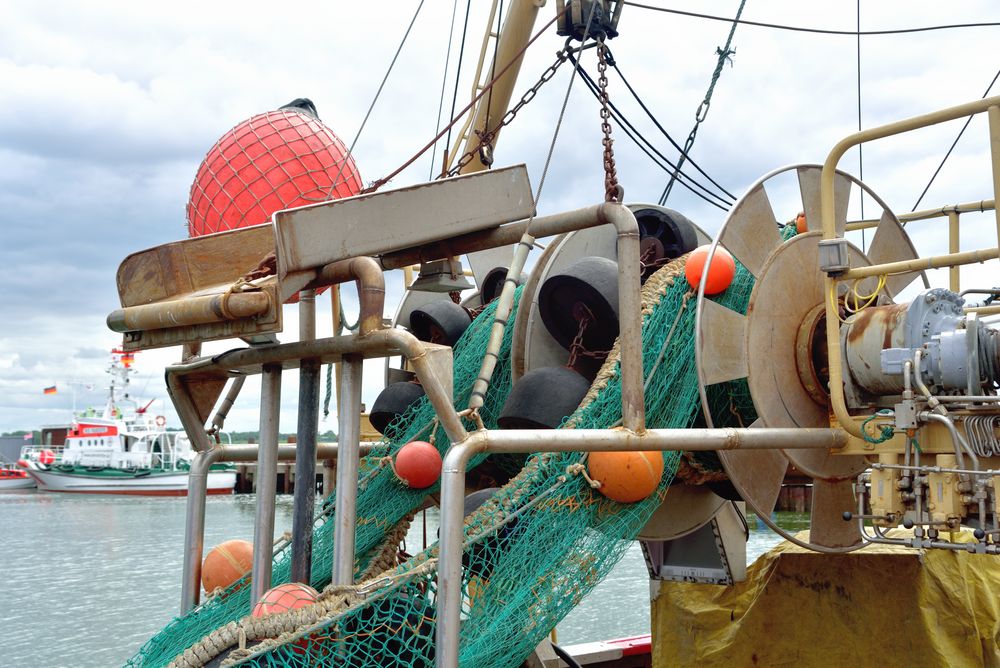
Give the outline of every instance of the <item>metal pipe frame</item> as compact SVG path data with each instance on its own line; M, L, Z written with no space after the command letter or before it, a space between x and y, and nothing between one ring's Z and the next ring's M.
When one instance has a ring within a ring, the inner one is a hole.
M313 523L315 500L316 453L319 412L319 392L321 365L318 360L313 359L300 362L300 373L296 441L295 482L293 505L291 580L309 585L311 578ZM316 331L316 315L315 290L306 289L299 292L299 340L314 340Z
M257 463L256 488L256 507L252 562L251 607L270 589L272 570L272 549L274 537L275 505L280 404L281 366L276 364L266 364L263 370L261 381L260 440Z
M995 200L990 199L974 202L943 206L939 208L922 210L898 215L897 219L902 223L930 220L947 216L951 214L958 214L990 211L995 209ZM880 219L870 219L846 223L846 231L853 231L874 228L880 224Z
M335 553L333 561L332 585L351 585L354 581L356 512L359 460L360 422L360 408L363 359L357 356L345 356L340 366L341 378L341 393L338 406L338 442L340 446L337 457L336 480L336 510L334 532L334 545Z
M665 451L699 451L733 449L811 448L822 449L841 448L849 439L843 431L835 429L739 429L731 428L684 430L656 429L637 433L625 428L606 430L482 430L474 432L464 441L454 443L444 457L441 480L441 530L438 571L436 644L436 667L443 668L457 667L462 598L463 508L466 469L471 457L481 453L511 453L656 450Z
M823 238L828 240L837 238L834 191L834 178L838 162L848 150L859 144L983 112L988 112L994 194L994 201L1000 197L1000 103L1000 96L987 98L852 134L843 139L834 146L823 165L820 190ZM838 276L827 275L824 280L827 323L839 322L836 299L838 281L892 273L902 273L936 267L955 266L997 258L1000 248L879 265L852 269ZM862 430L852 417L846 405L843 382L843 374L839 327L827 327L827 340L830 379L829 383L831 402L835 419L839 426L856 437L863 438ZM997 240L1000 245L1000 210L994 209L997 231Z
M215 295L201 296L118 309L109 314L106 321L110 330L120 333L134 331L198 325L251 317L263 314L271 308L271 299L266 291L248 291L246 292L227 292Z
M357 284L359 300L359 334L366 335L381 328L384 310L385 286L382 268L376 260L370 257L362 256L336 262L324 266L317 273L317 278L306 287L315 288L340 284L353 279Z
M184 614L198 605L200 600L201 572L204 548L204 530L206 511L207 485L207 475L213 465L223 462L252 462L257 460L259 448L257 444L239 444L235 445L218 445L197 453L192 461L189 475L186 517L184 554L182 572L182 591L180 613ZM278 445L277 461L294 461L297 456L296 446L290 445ZM328 459L336 457L338 450L337 444L317 444L317 459ZM360 450L366 454L372 447L364 444Z

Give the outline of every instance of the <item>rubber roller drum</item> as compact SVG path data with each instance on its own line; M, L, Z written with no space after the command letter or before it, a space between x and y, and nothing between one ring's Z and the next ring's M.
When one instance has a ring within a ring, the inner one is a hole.
M412 311L409 318L412 332L421 341L432 343L436 343L453 347L464 332L471 325L471 318L468 312L461 306L451 301L439 300L427 304Z
M559 273L549 277L541 287L538 300L541 317L549 333L564 347L569 349L580 330L580 321L587 317L590 321L583 334L582 345L590 351L609 350L618 336L618 264L605 258L592 256L582 258Z

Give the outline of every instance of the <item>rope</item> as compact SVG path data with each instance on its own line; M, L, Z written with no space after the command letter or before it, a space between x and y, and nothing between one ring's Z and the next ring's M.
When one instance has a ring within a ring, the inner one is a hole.
M735 50L731 46L735 31L747 0L741 0L736 16L733 20L725 46L715 50L718 56L717 63L705 96L696 111L695 122L682 150L679 157L677 167L660 197L659 204L664 205L668 199L679 172L693 146L700 125L705 119L709 110L714 89L722 73L724 64L728 61L732 66L732 60L731 56L735 54Z
M893 414L891 410L880 410L862 422L861 429L864 440L868 443L873 444L880 444L892 438L894 434L894 427L891 425L881 425L881 434L877 437L869 436L866 426L871 422L877 418Z

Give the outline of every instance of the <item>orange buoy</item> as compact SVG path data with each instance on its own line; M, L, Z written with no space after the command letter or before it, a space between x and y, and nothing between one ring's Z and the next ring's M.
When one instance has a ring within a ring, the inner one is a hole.
M662 476L664 465L662 454L658 451L639 451L637 452L593 452L589 455L587 463L588 472L591 478L602 483L598 489L604 496L622 503L632 503L648 497L657 487Z
M316 602L319 595L315 589L307 585L296 582L292 582L279 585L267 591L255 605L252 611L252 617L258 617L298 609Z
M202 567L202 582L205 592L212 592L219 588L225 589L251 571L252 565L253 545L249 541L234 539L222 543L214 547L205 558Z
M40 463L47 466L53 464L56 459L55 452L49 449L44 449L39 452L38 459Z
M735 275L735 262L732 255L721 246L717 246L710 266L707 271L707 276L705 284L705 295L712 295L718 294L726 290L732 282ZM711 245L707 244L699 247L690 253L685 264L685 276L692 289L697 289L702 277L706 273L704 268Z
M797 215L795 220L796 230L798 234L802 234L807 232L808 230L806 215L804 212L799 212Z
M422 441L412 441L403 446L397 453L394 462L394 470L398 478L409 487L415 489L424 489L434 484L439 479L442 463L442 459L439 452L432 444Z

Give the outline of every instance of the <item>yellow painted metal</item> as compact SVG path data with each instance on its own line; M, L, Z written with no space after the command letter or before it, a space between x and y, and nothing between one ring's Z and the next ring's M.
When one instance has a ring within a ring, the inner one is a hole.
M858 279L887 274L899 274L936 268L954 267L966 264L980 263L998 258L1000 254L1000 248L995 247L986 249L949 254L862 267L853 268L839 275L837 280L842 281Z
M961 520L966 514L966 504L962 502L962 496L957 487L959 480L959 475L952 472L933 472L928 474L928 484L927 507L932 521ZM934 462L936 466L947 468L957 468L956 456L952 455L937 455Z
M929 209L897 215L898 219L903 223L935 219L945 217L950 213L958 214L991 211L995 209L995 201L991 199L980 201L946 206L934 209ZM869 219L857 221L847 222L846 231L851 231L874 228L880 224L880 219Z
M901 495L896 483L902 477L902 471L898 469L883 469L870 471L870 497L871 513L875 515L893 515L900 518L905 509ZM879 455L878 460L879 464L894 465L900 465L902 459L898 453L884 453Z
M947 214L949 225L949 253L956 254L960 252L960 222L958 213L952 211ZM949 273L949 289L956 293L960 291L960 266L955 266L950 268Z
M846 555L821 555L784 543L761 557L748 570L747 581L725 588L714 585L662 582L652 605L653 667L662 668L677 666L721 667L794 665L798 668L838 666L877 666L904 665L914 668L949 666L1000 666L1000 596L1000 559L943 549L924 551L880 544ZM961 542L972 542L971 531L950 534ZM913 534L896 528L888 533L899 538Z

